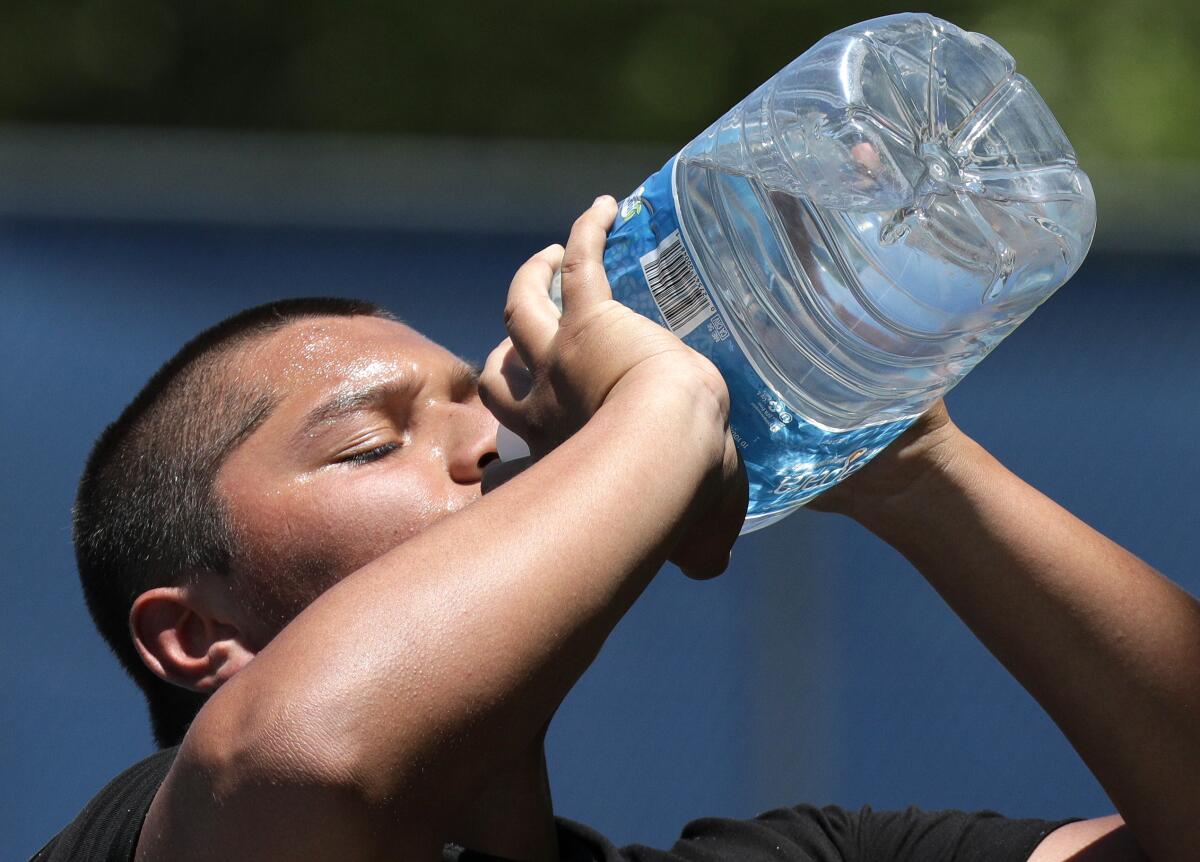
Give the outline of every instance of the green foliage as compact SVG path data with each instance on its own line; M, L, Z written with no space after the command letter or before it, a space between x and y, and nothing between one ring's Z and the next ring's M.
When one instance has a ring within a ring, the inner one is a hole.
M294 0L286 4L241 0L184 3L177 0L45 0L0 6L0 121L100 123L667 142L680 145L819 37L851 22L906 9L898 3L846 5L775 0L676 2L644 0L414 3L376 0ZM1007 0L949 0L932 4L927 10L1001 41L1048 100L1086 163L1091 159L1156 161L1199 158L1200 6L1189 0Z

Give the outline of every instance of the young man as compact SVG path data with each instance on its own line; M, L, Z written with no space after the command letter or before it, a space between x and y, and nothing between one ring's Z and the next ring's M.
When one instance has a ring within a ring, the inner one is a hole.
M616 203L603 197L576 222L567 247L541 251L516 273L504 315L510 337L490 355L481 377L446 351L366 304L299 300L249 311L196 338L162 369L98 443L81 484L75 527L81 574L94 619L147 694L158 740L168 748L118 777L39 855L40 859L510 859L1141 859L1170 860L1191 858L1200 841L1200 604L1009 473L954 426L940 405L863 471L821 498L815 507L852 516L903 552L1056 720L1114 800L1122 815L1065 824L956 812L854 812L798 806L748 821L698 820L671 851L614 847L585 827L554 819L542 746L549 719L622 615L668 558L696 578L723 572L744 514L747 488L727 426L727 393L717 370L666 331L612 301L600 260ZM494 451L497 418L531 443L528 462L500 465ZM552 272L562 267L562 316L547 297Z

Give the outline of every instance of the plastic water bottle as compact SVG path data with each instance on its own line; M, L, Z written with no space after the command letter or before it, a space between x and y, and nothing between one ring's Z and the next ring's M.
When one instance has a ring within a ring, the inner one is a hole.
M901 14L861 23L824 38L723 116L622 202L606 248L605 265L616 299L668 327L718 366L731 392L731 426L750 479L750 503L744 532L774 522L861 467L954 385L1079 268L1096 226L1091 186L1059 124L1028 80L1015 73L1013 58L992 40L925 14Z

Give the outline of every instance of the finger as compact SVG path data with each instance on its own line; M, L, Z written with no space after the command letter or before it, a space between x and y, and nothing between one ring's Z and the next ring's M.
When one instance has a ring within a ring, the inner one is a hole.
M558 327L559 311L550 298L550 288L555 272L561 267L564 251L561 245L552 245L530 258L517 272L510 285L504 313L505 325L514 346L528 368L542 365Z
M527 429L520 404L532 388L532 376L516 352L511 339L505 339L488 356L479 380L479 393L482 403L500 423L520 435Z
M724 497L714 518L705 526L709 528L704 537L680 556L676 562L685 575L694 580L708 580L723 574L729 566L732 548L737 539L744 521L747 499L742 493L732 493Z
M562 262L562 297L564 314L569 314L574 310L581 310L596 303L613 298L603 266L603 254L609 228L615 219L617 208L615 200L609 196L601 196L576 220L567 243Z
M726 552L723 557L711 556L702 561L693 569L686 563L681 563L680 568L683 574L691 580L702 581L711 580L723 574L727 570L731 557L731 553Z
M534 463L533 458L525 457L504 462L493 461L485 467L481 483L481 493L486 494L494 490L525 470Z
M868 141L861 141L850 148L851 157L870 173L875 173L883 166L878 152L872 143Z
M708 580L721 574L728 568L732 548L738 537L744 522L748 503L748 483L740 453L734 451L726 455L726 487L713 511L709 513L690 532L698 538L673 555L672 559L688 577L697 580Z

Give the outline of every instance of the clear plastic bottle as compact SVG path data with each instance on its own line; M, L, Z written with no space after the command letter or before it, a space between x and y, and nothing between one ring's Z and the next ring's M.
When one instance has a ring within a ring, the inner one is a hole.
M899 14L861 23L824 38L718 120L622 203L604 257L616 298L668 327L717 364L731 389L733 433L746 465L752 491L745 532L772 523L862 466L957 382L1077 270L1090 246L1096 220L1091 186L1057 121L1027 79L1015 73L1013 60L996 42L925 14Z

